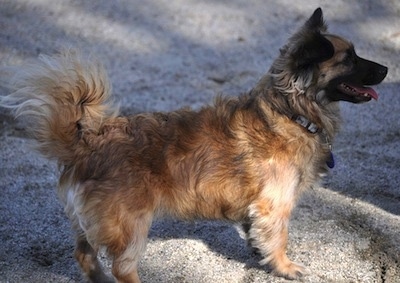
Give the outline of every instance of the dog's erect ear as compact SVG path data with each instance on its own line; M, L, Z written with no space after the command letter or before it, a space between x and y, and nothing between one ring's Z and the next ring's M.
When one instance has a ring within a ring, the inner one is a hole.
M303 68L320 63L332 57L334 53L334 48L331 42L318 32L315 32L305 38L303 42L299 42L297 47L292 54L292 58L296 65L296 68Z
M324 21L323 17L323 13L321 8L317 8L312 15L306 22L305 24L305 28L316 31L326 31L327 27Z
M312 65L317 64L326 60L332 57L334 53L334 48L331 42L322 35L320 31L326 31L327 27L323 19L322 9L318 7L314 12L311 17L307 20L305 24L299 32L293 37L294 45L291 54L292 58L296 68L305 68Z

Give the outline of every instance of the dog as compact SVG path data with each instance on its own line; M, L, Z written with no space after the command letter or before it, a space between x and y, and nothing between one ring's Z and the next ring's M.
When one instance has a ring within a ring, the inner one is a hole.
M65 52L51 57L42 56L34 64L27 64L10 79L15 90L1 99L1 105L12 109L15 116L29 116L27 131L35 138L37 150L59 164L61 173L58 188L60 198L76 232L75 256L83 272L90 282L140 282L137 267L140 256L144 253L148 232L154 218L166 216L187 220L194 219L224 220L243 225L249 241L262 257L261 264L268 264L277 275L296 280L307 273L303 265L293 262L286 255L289 218L297 200L302 192L317 185L320 179L334 164L330 146L339 128L339 101L345 101L357 104L378 98L378 94L369 86L381 83L388 72L386 67L358 56L350 42L339 35L329 34L319 7L299 30L292 35L269 70L250 91L237 97L217 97L214 103L197 111L183 109L167 113L145 113L122 117L112 101L109 81L101 64L84 59L76 52ZM107 277L97 259L98 249L104 246L112 261L112 278Z

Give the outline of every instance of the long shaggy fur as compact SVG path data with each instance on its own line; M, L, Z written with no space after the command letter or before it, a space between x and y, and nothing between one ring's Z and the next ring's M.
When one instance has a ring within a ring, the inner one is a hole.
M1 100L0 104L14 110L16 115L29 117L28 131L36 138L38 150L49 158L57 160L61 169L59 193L77 236L75 255L84 273L91 282L114 282L104 274L97 258L97 250L104 246L113 260L112 273L118 282L140 282L137 270L138 262L145 249L148 231L154 218L167 215L183 219L220 219L242 224L250 242L263 257L262 264L270 264L277 274L290 278L298 278L307 272L303 266L289 260L286 251L289 217L301 192L317 184L321 175L327 171L326 161L330 158L330 144L339 126L338 100L346 100L357 103L369 100L375 94L369 89L356 86L361 83L377 84L386 76L387 68L361 58L351 62L345 58L355 55L352 44L337 36L327 34L321 10L317 9L303 27L289 40L268 72L251 91L236 98L218 97L214 104L195 111L184 109L167 113L146 113L125 117L120 116L110 100L110 85L103 69L98 63L92 63L71 52L52 57L42 56L38 62L23 67L12 79L15 91ZM297 117L307 121L304 126L298 123ZM308 130L311 123L316 131Z
M65 51L63 55L53 57L41 55L38 61L26 65L16 72L9 68L13 74L9 81L9 87L15 90L12 95L3 97L1 101L3 106L13 109L16 116L25 116L29 117L27 129L36 140L37 150L49 158L56 159L62 164L71 163L74 157L78 138L77 133L78 129L97 132L104 119L117 115L117 108L110 102L110 85L105 72L101 65L97 63L84 62L76 52Z

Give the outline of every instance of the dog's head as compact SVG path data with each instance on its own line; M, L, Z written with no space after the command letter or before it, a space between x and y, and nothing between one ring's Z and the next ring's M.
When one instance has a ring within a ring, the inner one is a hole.
M335 101L347 101L355 103L364 102L378 98L378 94L369 86L378 84L385 78L388 69L384 66L357 56L353 45L348 41L336 35L329 34L322 15L322 10L318 8L299 31L293 35L282 49L280 55L271 68L269 73L273 79L273 85L285 94L304 94L309 100L316 101L319 105Z

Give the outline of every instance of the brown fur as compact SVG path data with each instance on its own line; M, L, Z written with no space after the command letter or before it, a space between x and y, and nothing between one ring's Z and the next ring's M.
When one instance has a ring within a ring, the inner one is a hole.
M251 91L236 98L217 98L213 106L204 106L200 111L183 110L167 113L149 113L120 118L109 101L110 93L107 79L102 68L96 64L88 63L75 54L68 53L53 57L43 57L40 62L25 67L24 71L15 77L16 92L3 99L1 104L15 109L18 115L30 115L30 130L38 141L38 149L48 157L58 160L61 170L59 195L77 233L76 257L83 271L91 282L113 282L104 275L96 258L99 247L105 247L113 261L112 272L118 282L140 282L136 266L144 250L150 225L155 217L167 215L183 219L219 219L242 223L252 244L264 258L260 263L271 265L277 274L290 278L297 278L305 273L305 267L289 260L286 254L289 217L301 192L315 185L327 168L325 164L330 152L330 143L339 127L338 104L325 98L326 88L331 81L348 72L350 67L342 63L345 53L354 47L342 38L327 34L321 16L314 16L289 41L269 71ZM323 43L332 48L332 54L322 54L307 67L299 66L300 46L314 40L314 34L323 38ZM314 135L292 120L293 115L303 115L322 129Z

